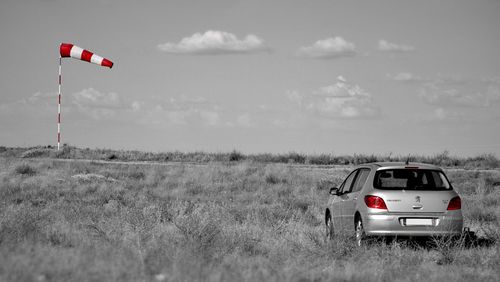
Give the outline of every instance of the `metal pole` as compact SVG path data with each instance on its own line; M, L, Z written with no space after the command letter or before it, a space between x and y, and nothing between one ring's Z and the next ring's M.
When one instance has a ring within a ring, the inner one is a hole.
M58 97L58 118L57 131L58 129L57 138L57 148L58 152L60 148L60 136L61 138L60 132L61 114L61 82L62 84L61 77L61 73L62 57L60 57L59 60L59 78Z

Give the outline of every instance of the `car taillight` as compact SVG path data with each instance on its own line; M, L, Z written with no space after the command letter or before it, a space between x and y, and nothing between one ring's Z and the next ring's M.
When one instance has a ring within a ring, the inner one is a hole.
M457 197L452 198L449 203L447 209L448 210L457 210L461 209L461 200L459 196L455 196Z
M380 209L384 209L387 210L387 207L384 201L381 197L371 195L367 195L364 199L365 203L366 204L368 208Z

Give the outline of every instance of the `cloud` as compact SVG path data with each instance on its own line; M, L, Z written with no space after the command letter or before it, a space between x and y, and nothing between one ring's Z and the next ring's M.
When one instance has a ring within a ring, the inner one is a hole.
M28 97L24 97L20 99L12 101L7 101L0 103L0 114L8 116L13 115L34 116L38 118L43 117L55 116L57 112L57 93L53 92L37 92ZM62 110L64 114L69 112L69 107L64 107L60 110Z
M247 105L226 107L216 102L201 96L189 96L184 94L167 98L161 97L156 97L153 101L145 102L141 102L134 108L133 106L131 113L133 113L140 124L157 128L183 126L189 126L195 128L203 127L232 128L251 128L255 127L263 121L263 112L268 111L267 106L257 107L253 109ZM135 108L140 109L134 112Z
M219 112L212 110L194 108L184 109L166 109L161 106L157 106L152 109L148 110L144 115L139 118L139 122L146 125L159 126L184 125L195 125L199 124L209 126L215 126L220 125L221 118Z
M423 78L419 76L415 75L411 73L405 72L400 72L402 73L394 74L388 74L386 75L389 79L400 82L416 82L423 81Z
M19 102L26 104L36 104L40 103L47 104L54 104L56 100L58 94L54 92L44 93L40 92L36 92L31 96L29 98L20 100Z
M424 84L422 88L419 91L419 96L425 103L445 108L454 107L490 107L499 103L500 103L500 83L494 80L477 80L440 77Z
M304 96L301 95L298 91L294 90L288 90L285 95L289 100L300 107L302 107L302 101L304 100Z
M182 109L203 108L215 108L219 107L216 104L209 101L205 98L200 96L189 96L182 94L177 97L173 97L169 98L167 102L163 104L168 108L171 109Z
M104 93L97 90L93 88L88 88L76 93L71 94L71 103L79 112L89 116L97 120L102 119L107 119L115 116L117 110L125 108L124 107L121 100L119 94L112 92L108 93Z
M330 59L342 57L351 57L357 55L355 44L345 40L341 37L334 37L316 41L313 45L299 48L296 54L298 57L320 59Z
M456 121L463 120L463 116L456 112L457 111L452 111L439 107L434 110L433 117L435 120L446 121Z
M391 52L408 52L413 51L416 49L412 46L399 44L389 42L385 40L381 39L378 43L378 48L380 51Z
M215 126L220 124L220 119L221 121L220 115L218 112L214 111L201 111L200 110L199 115L203 123L210 126Z
M466 122L470 122L474 120L474 117L466 117L463 113L453 110L448 109L441 107L436 107L430 112L423 114L417 114L407 119L406 122L421 124L427 124L431 123L435 124L436 122L443 123L449 123Z
M134 112L138 112L141 111L142 107L143 107L143 103L139 101L134 101L131 103L131 107Z
M374 104L371 94L367 92L359 86L349 84L346 79L342 77L338 77L335 84L319 88L310 95L304 96L295 91L291 91L287 92L287 96L290 101L294 103L303 111L312 114L327 118L337 118L352 119L376 117L380 115L380 108Z
M88 88L75 93L62 95L61 111L63 116L69 115L82 114L86 117L90 117L95 120L108 119L115 117L120 110L133 109L133 105L125 107L118 93L104 93L92 88ZM24 113L40 117L51 116L56 116L58 104L57 93L49 92L37 92L26 98L0 105L0 107L5 114ZM4 112L4 108L9 110Z
M247 113L240 115L237 118L237 124L242 127L254 127L255 125L255 124L251 116Z
M493 106L500 103L500 78L485 78L481 79L465 78L458 76L440 74L433 78L429 77L422 77L406 72L396 74L387 74L388 78L395 81L407 83L418 83L419 87L418 92L419 96L425 104L436 106L443 109L453 107L484 108Z
M200 124L210 126L215 126L219 125L220 119L220 115L217 111L192 108L191 109L181 110L166 110L165 112L167 119L163 121L172 124L182 125L189 124Z
M97 90L93 88L88 88L73 94L72 95L73 100L72 103L79 107L86 107L109 108L118 108L122 106L120 98L118 94L113 92L108 93L104 93Z
M133 110L137 109L135 113L139 114L138 119L141 124L157 127L185 125L194 125L217 126L221 125L221 119L220 107L216 104L207 100L207 99L199 96L195 96L179 95L179 96L166 99L158 99L153 102L138 102L138 106L132 107Z
M234 34L222 31L217 31L209 30L204 33L196 33L189 37L185 37L178 43L168 43L160 44L157 46L159 50L169 53L180 54L220 54L243 53L254 53L258 52L269 51L269 48L265 46L264 41L255 35L251 34L247 35L243 40L238 39Z

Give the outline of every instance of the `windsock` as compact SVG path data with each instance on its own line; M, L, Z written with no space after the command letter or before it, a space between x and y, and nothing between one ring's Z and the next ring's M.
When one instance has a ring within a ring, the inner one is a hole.
M88 62L96 64L102 66L112 68L113 62L107 59L97 55L87 50L81 48L72 44L66 43L62 43L60 46L60 53L61 57L70 57Z

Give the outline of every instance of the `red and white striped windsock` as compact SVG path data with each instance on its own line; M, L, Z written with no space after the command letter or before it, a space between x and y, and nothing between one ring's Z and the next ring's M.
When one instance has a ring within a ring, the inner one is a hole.
M70 57L81 60L96 64L102 66L112 68L113 62L107 59L97 55L87 50L81 48L72 44L66 43L62 43L60 46L60 53L61 57Z

